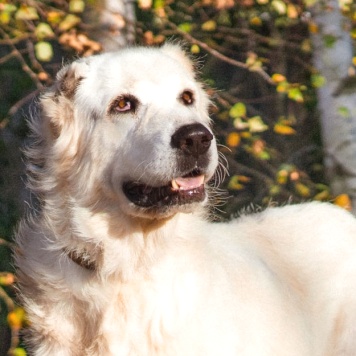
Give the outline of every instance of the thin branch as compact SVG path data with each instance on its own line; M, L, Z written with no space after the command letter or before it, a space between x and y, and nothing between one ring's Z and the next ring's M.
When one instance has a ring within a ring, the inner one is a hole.
M231 65L248 70L250 70L250 68L247 64L233 59L228 57L216 50L212 48L205 43L195 38L189 34L179 29L176 25L171 22L167 20L167 24L177 32L188 41L194 44L196 44L215 57ZM275 86L275 84L269 75L261 68L257 70L252 70L258 74L270 84Z
M42 89L43 87L42 83L41 83L36 74L29 66L19 51L11 41L11 40L7 33L0 27L0 32L5 39L9 41L8 45L11 47L15 57L18 59L22 67L22 70L29 75L31 79L36 83L37 88Z

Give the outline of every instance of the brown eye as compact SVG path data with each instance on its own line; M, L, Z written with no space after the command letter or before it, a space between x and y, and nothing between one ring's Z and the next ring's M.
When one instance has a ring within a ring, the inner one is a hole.
M193 104L194 102L194 96L192 92L188 90L185 90L181 95L181 100L183 103L183 104L188 106Z
M136 98L130 95L124 95L115 100L111 106L110 112L119 112L121 113L126 112L130 112L135 111L138 101Z

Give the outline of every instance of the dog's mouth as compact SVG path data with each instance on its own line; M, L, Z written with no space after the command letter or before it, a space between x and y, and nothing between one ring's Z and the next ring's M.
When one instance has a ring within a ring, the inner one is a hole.
M123 190L126 196L131 202L140 207L147 208L158 208L173 205L180 205L203 201L206 195L204 183L205 177L200 170L193 170L193 171L181 177L176 178L164 186L155 187L140 183L141 182L127 182L123 184Z

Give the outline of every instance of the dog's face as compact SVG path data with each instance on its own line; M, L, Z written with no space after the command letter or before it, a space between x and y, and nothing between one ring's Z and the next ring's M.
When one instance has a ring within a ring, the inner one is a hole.
M42 102L45 115L49 121L49 139L62 157L64 167L61 171L69 182L69 186L77 186L70 190L80 189L85 196L82 200L94 195L96 200L108 199L118 205L122 212L135 216L148 217L168 216L178 211L188 211L198 204L204 204L207 199L205 185L212 177L217 166L218 158L215 139L209 127L208 107L209 101L200 84L196 81L192 64L179 47L169 45L160 49L140 48L128 49L115 53L109 53L79 60L64 68L59 74L56 89L43 97Z

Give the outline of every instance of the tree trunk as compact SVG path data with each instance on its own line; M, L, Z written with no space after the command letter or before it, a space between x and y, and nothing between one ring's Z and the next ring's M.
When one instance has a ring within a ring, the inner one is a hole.
M352 66L352 56L353 52L351 38L346 25L347 19L341 14L337 0L322 2L317 2L313 10L313 17L318 29L312 36L314 51L314 63L319 72L326 79L326 84L318 90L318 101L324 148L326 177L328 178L333 194L347 193L351 199L354 214L356 214L356 111L355 107L356 99L356 78Z
M92 37L101 43L104 51L114 51L127 45L132 44L135 40L135 27L134 29L135 18L134 1L118 0L101 0L95 4L94 8L91 14L91 22L95 24L95 32L91 33Z

